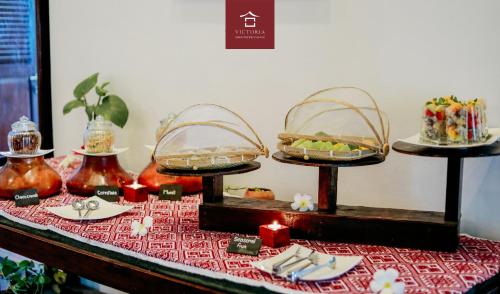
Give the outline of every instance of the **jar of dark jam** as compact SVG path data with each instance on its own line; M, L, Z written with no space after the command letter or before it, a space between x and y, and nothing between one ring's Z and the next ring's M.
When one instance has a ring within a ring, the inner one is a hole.
M16 154L35 154L39 151L41 144L41 135L37 128L35 123L29 120L26 116L22 116L19 121L16 122L11 125L12 129L8 135L8 145L11 153Z

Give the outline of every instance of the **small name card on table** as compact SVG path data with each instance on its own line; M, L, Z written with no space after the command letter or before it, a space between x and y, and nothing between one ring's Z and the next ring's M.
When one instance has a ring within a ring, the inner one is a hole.
M160 186L159 195L159 200L163 200L180 201L182 198L182 193L183 187L180 185L166 184L164 184Z
M117 202L119 199L119 188L116 186L96 186L95 191L95 195L109 202Z
M249 255L256 256L259 254L260 249L262 245L262 240L256 237L252 237L234 236L230 241L227 251L229 253L233 253Z
M40 202L37 191L36 189L26 189L24 190L19 190L14 192L14 198L16 207L21 207L33 205L38 205Z

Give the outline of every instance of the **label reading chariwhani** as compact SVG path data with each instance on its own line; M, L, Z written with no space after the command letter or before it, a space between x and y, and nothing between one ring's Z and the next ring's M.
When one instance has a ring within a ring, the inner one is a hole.
M14 193L15 206L20 207L32 205L36 205L40 203L38 194L36 189L27 189L23 190L19 190Z

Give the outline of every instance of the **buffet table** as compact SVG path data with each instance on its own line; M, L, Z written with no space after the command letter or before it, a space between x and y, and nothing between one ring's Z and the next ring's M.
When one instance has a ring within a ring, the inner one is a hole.
M326 254L363 256L362 262L350 272L335 280L319 282L302 282L295 284L271 276L252 267L250 262L270 257L280 253L287 248L275 249L263 246L258 257L226 253L226 249L232 233L201 231L198 227L198 206L201 200L200 195L183 197L181 201L159 201L156 196L150 195L148 202L134 203L134 209L120 216L106 220L77 222L62 219L48 212L45 207L66 205L79 198L64 191L60 195L41 201L40 205L27 207L15 207L14 201L0 201L0 247L130 293L151 293L168 288L169 292L231 292L240 293L271 292L294 293L304 292L323 293L370 293L369 284L376 270L393 268L400 272L400 281L404 282L408 293L486 293L500 286L500 242L485 240L461 235L459 249L455 252L440 252L379 246L296 240L291 241ZM143 219L146 215L154 218L154 226L144 237L130 235L131 221ZM63 158L49 159L49 163L66 179L74 169L60 167Z

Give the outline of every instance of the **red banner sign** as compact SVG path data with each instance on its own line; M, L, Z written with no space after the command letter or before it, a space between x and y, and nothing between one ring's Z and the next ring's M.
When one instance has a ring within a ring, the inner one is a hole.
M226 0L226 49L274 49L274 0Z

